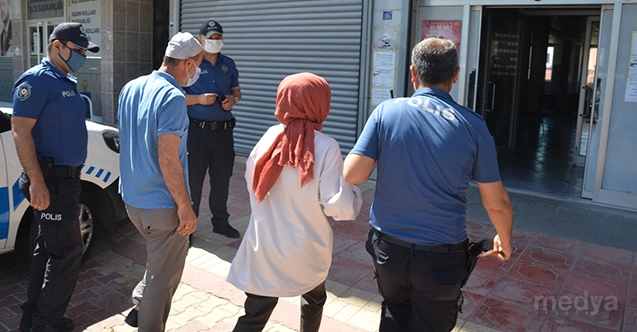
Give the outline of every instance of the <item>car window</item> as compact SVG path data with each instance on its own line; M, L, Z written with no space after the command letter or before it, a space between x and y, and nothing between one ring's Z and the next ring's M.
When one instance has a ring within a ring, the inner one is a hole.
M7 131L11 130L11 116L3 112L0 112L0 133L3 133Z

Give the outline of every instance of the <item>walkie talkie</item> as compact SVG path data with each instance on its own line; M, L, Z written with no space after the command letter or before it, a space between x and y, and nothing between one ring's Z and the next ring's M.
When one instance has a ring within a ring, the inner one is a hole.
M221 90L216 83L216 81L213 81L213 83L219 92L218 93L218 97L217 97L222 103L226 98L225 93L224 95L221 91Z

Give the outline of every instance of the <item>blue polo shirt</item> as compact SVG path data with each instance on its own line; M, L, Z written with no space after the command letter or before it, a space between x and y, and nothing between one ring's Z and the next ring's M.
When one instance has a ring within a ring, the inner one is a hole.
M183 90L172 76L164 72L154 71L149 75L140 77L127 83L120 92L118 114L120 141L120 176L119 191L124 201L131 206L142 209L166 209L174 207L175 202L167 187L159 166L158 149L158 137L167 134L173 134L181 137L178 151L185 177L186 186L188 186L187 139L187 131L189 124L189 120L187 116L185 96Z
M204 58L200 66L201 70L201 75L195 84L189 87L185 88L186 94L222 93L231 99L231 94L230 87L239 87L238 72L235 63L231 58L219 53L216 61L214 65ZM188 106L188 116L195 119L220 122L227 121L233 118L231 111L225 111L221 106L221 102L217 99L212 105L204 105L198 104Z
M46 57L40 64L31 68L21 75L15 83L13 90L13 116L25 117L37 120L31 132L33 137L37 154L41 157L52 157L55 165L62 165L75 167L83 164L86 160L88 136L85 120L86 106L76 87L76 78L71 75L66 76L53 65Z
M466 214L466 194L471 180L487 183L500 180L494 141L482 117L471 110L456 103L448 93L440 89L424 88L417 91L409 98L399 98L383 102L372 113L351 153L367 156L377 161L377 180L375 196L370 214L370 225L379 231L414 244L432 244L461 242L467 238L465 226Z

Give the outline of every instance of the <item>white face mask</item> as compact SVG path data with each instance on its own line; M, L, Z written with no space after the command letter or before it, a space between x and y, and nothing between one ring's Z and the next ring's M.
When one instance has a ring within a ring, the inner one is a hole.
M188 81L185 87L189 87L196 83L201 73L201 69L198 67L196 67L196 69L195 73L191 79L191 77L188 77ZM187 74L189 76L188 71Z
M220 40L216 40L206 39L204 48L206 52L211 53L219 53L221 50L223 46L223 40L219 39Z

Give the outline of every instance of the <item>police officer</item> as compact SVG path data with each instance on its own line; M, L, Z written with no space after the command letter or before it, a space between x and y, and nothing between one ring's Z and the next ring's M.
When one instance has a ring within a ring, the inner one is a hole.
M238 79L238 71L233 60L220 52L223 45L223 28L219 23L213 20L208 20L200 28L199 41L204 49L204 56L201 65L201 75L195 84L185 89L190 123L188 142L189 183L192 197L194 211L198 216L203 184L208 169L210 183L209 204L212 217L213 232L232 238L240 238L240 233L228 223L229 215L227 208L227 203L230 179L232 175L234 163L234 148L233 131L236 121L232 114L232 109L242 96Z
M487 253L506 261L511 254L512 209L508 195L500 179L494 141L483 118L471 110L454 102L449 93L457 81L459 73L457 48L451 41L432 37L419 42L412 51L412 64L410 69L415 92L410 98L399 98L381 103L371 115L356 144L344 162L344 174L346 182L358 184L365 182L377 164L376 191L370 214L370 229L366 248L373 260L380 294L383 296L380 331L450 331L454 328L461 303L461 286L468 273L467 269L466 196L470 181L476 181L485 208L497 232L493 240L494 249Z
M86 51L98 52L100 47L89 41L82 24L65 22L56 26L49 38L48 55L40 64L26 71L14 84L12 128L17 152L24 171L20 179L20 187L33 208L38 226L37 240L30 267L26 301L22 306L23 314L20 324L21 331L72 331L74 327L73 320L63 317L74 289L79 271L83 249L79 221L79 196L81 191L80 172L87 155L87 142L88 138L85 120L86 107L76 87L77 79L70 74L78 71L86 61Z

